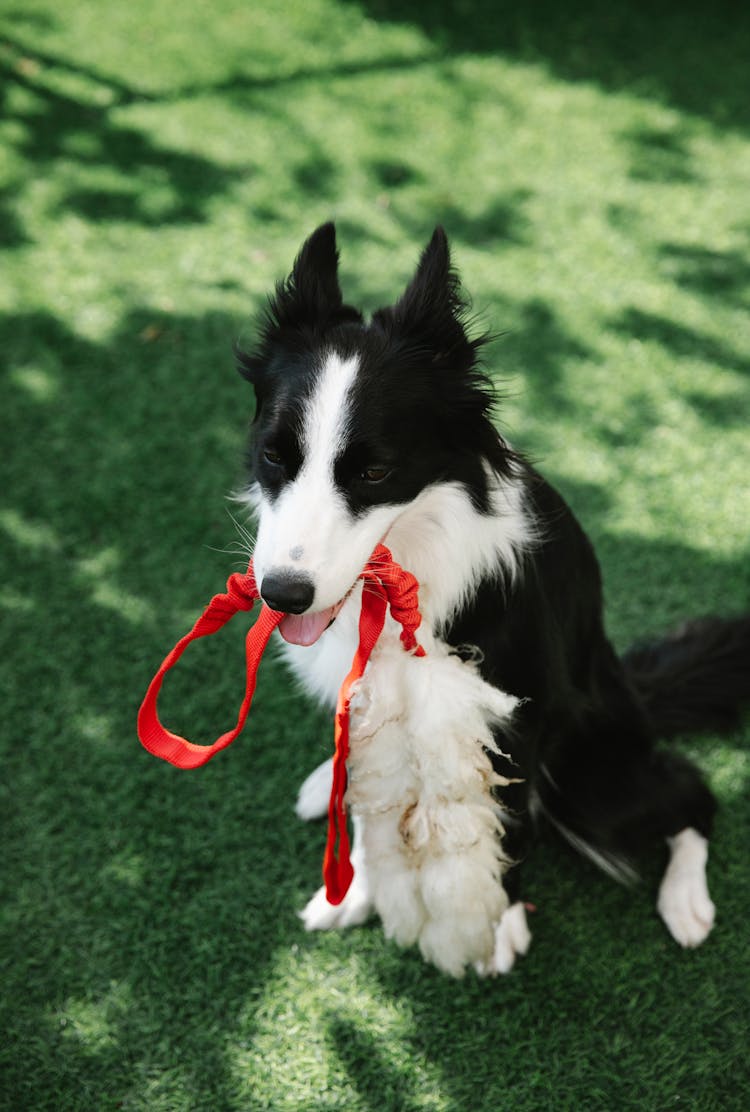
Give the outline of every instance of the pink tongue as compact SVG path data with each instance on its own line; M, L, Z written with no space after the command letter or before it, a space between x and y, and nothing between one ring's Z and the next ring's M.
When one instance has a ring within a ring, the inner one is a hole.
M335 606L316 613L307 613L300 615L286 614L277 628L284 640L291 644L306 646L313 645L327 628L340 607Z

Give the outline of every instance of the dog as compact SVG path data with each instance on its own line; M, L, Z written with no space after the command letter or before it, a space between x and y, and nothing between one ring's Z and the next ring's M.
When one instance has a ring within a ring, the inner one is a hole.
M639 851L665 842L669 852L656 906L669 932L683 948L700 945L712 929L715 914L705 870L716 801L694 765L656 740L691 731L730 729L738 720L750 676L750 617L702 620L618 658L604 632L600 571L591 543L563 499L498 431L493 421L494 393L480 360L485 337L468 333L467 305L443 229L437 227L402 297L367 320L341 297L335 227L328 222L306 239L289 274L270 297L254 350L237 349L238 369L254 388L256 403L249 453L250 481L243 496L258 517L253 567L266 605L286 615L279 626L285 657L309 693L332 707L355 652L362 586L358 576L381 541L419 581L424 659L403 652L390 618L353 699L347 801L354 828L354 881L342 903L334 907L319 889L301 915L309 930L350 927L378 913L387 936L403 946L418 945L425 959L454 977L473 967L483 976L508 972L531 943L520 874L541 823L549 823L573 846L618 880L631 881ZM298 816L310 820L326 813L331 783L330 760L307 777L297 800Z

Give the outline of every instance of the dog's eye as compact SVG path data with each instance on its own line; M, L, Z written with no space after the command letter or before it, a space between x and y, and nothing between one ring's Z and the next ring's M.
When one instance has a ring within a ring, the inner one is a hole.
M366 469L361 473L360 478L366 482L376 484L385 480L391 473L391 468L374 466Z
M270 448L268 448L263 451L263 457L265 461L273 466L277 467L283 465L283 460L280 453Z

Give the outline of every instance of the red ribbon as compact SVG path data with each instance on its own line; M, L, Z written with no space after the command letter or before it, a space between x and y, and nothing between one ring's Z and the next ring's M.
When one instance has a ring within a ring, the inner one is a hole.
M418 584L415 577L396 564L386 546L379 545L360 576L365 581L359 625L359 644L349 673L339 691L335 722L335 748L327 841L323 869L327 898L331 904L339 904L344 898L353 878L345 808L346 764L349 753L349 715L352 686L362 675L384 625L387 606L402 629L400 637L404 648L418 656L425 654L415 637L421 620L418 605ZM246 689L235 727L221 735L211 745L198 745L166 729L158 718L157 699L165 675L177 662L191 641L217 632L240 610L249 611L259 597L251 559L247 573L230 575L226 593L215 595L193 627L175 646L165 659L150 684L138 714L138 737L148 751L182 769L200 767L234 741L244 727L253 700L259 663L271 635L285 615L263 605L259 615L246 636Z

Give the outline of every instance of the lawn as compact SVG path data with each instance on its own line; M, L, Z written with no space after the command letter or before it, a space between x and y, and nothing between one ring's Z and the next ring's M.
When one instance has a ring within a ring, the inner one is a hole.
M681 953L656 916L653 897L662 860L643 861L643 883L622 890L548 836L527 869L527 894L537 904L531 953L507 979L451 981L385 940L375 924L337 936L306 936L296 914L318 882L325 831L296 823L292 809L298 783L331 749L331 723L292 686L278 662L265 660L247 733L200 772L180 772L146 754L135 737L135 712L157 663L240 561L226 494L240 482L252 397L233 369L232 342L248 338L266 294L317 222L337 220L346 297L370 310L397 297L435 223L445 224L480 323L499 333L488 357L502 394L501 425L562 490L594 539L604 568L610 633L619 647L692 614L741 612L750 600L750 95L750 17L737 3L504 5L485 0L278 0L274 3L8 0L0 9L0 351L3 442L0 482L0 683L3 694L0 949L0 1108L10 1110L486 1112L551 1109L744 1110L749 1106L750 733L676 742L703 766L721 803L709 875L719 920L705 948ZM214 735L232 723L242 687L242 618L210 644L196 646L165 690L164 719L194 737Z

